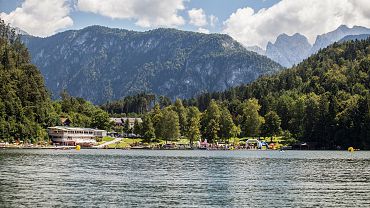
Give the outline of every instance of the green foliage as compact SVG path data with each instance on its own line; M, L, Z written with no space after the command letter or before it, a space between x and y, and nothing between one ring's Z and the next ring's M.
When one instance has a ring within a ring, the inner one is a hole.
M135 119L134 123L133 132L135 135L140 135L141 133L142 127L142 123L139 123L138 119Z
M258 136L260 132L260 127L264 122L264 120L262 116L260 116L259 112L261 107L259 104L257 99L250 99L240 104L239 109L239 111L238 120L241 126L242 134L245 136Z
M144 142L150 142L151 140L152 139L156 137L155 132L154 125L153 127L152 119L150 114L148 114L143 118L143 122L140 135L141 134L144 140Z
M278 114L274 111L271 111L267 113L264 118L265 119L265 123L261 126L262 135L265 136L270 136L272 142L272 137L275 136L279 136L282 130L281 129L281 120Z
M192 146L194 141L199 141L201 138L201 134L200 130L201 126L201 113L198 109L197 107L189 107L188 110L188 120L187 124L188 124L187 130L187 134L186 134L190 141L191 146Z
M174 111L170 108L165 108L162 112L162 116L158 122L157 127L156 137L163 139L167 141L177 140L180 136L180 131L179 118L176 112Z
M237 126L235 125L233 121L232 116L227 108L223 107L221 110L220 129L219 135L221 139L222 139L226 142L229 138L237 136L239 134Z
M156 96L152 94L141 93L134 96L128 96L120 100L108 102L102 105L101 104L101 108L111 114L126 114L133 113L142 114L148 112L156 99ZM164 98L164 96L162 96L158 99L165 99L169 100L169 104L170 106L171 102L168 98Z
M99 129L110 130L111 126L111 123L109 119L109 114L106 112L100 109L96 109L93 113L92 120L90 127Z
M40 72L35 66L30 63L30 57L27 50L20 40L20 37L16 34L15 29L10 27L9 25L5 25L4 21L0 19L0 140L11 142L17 140L33 143L47 139L47 133L45 128L50 125L55 125L58 119L44 84L43 78Z
M214 142L218 140L219 136L218 136L220 129L220 124L221 114L220 109L218 105L215 100L211 100L211 101L207 109L204 113L202 120L202 133L205 140L206 138L208 142Z
M61 94L62 99L54 102L54 106L59 115L70 119L71 123L70 125L76 127L84 127L101 129L108 130L112 129L112 124L110 120L109 114L105 111L96 106L89 102L81 98L75 97L70 96L65 90Z
M176 100L173 106L173 110L178 114L180 127L180 134L183 136L185 136L187 132L188 121L187 116L187 112L180 99L176 99Z
M129 124L129 119L126 119L123 125L123 131L127 134L131 133L130 122Z
M185 106L194 105L201 109L206 109L212 99L225 103L233 116L241 126L242 135L258 135L258 125L264 122L258 114L267 116L268 120L277 120L265 114L274 111L280 117L282 130L290 134L289 138L295 138L299 141L310 142L318 148L329 149L335 149L339 146L343 148L352 146L363 149L370 149L369 97L370 85L370 38L365 40L344 42L340 44L336 43L310 57L297 66L282 71L274 75L261 77L251 84L239 86L223 92L205 93L193 99L183 101ZM264 133L271 133L271 127L264 126ZM270 126L269 121L265 124ZM254 102L249 101L254 98Z

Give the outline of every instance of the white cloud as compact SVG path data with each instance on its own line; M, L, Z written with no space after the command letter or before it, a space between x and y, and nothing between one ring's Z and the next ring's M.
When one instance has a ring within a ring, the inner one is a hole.
M350 26L357 25L370 27L370 5L368 0L283 0L267 9L263 9L257 12L248 7L239 9L228 18L224 23L225 29L222 31L230 35L247 46L258 45L264 48L268 41L272 41L281 33L293 34L298 32L308 37L310 43L314 42L316 35L329 32L335 29L339 26L343 24Z
M198 28L198 30L197 31L201 33L209 34L211 32L207 29L203 28Z
M207 20L207 16L205 14L204 10L200 8L201 9L192 8L194 9L192 9L188 11L188 15L190 19L190 22L188 22L192 25L200 27L205 26L208 24Z
M6 13L1 13L0 16L6 23L10 23L12 26L17 27L23 30L32 35L41 36L48 36L54 34L58 30L73 25L73 20L68 16L70 11L69 6L66 1L62 0L25 0L21 5L13 11L8 14Z
M216 23L218 23L218 18L215 16L214 15L210 15L209 18L209 22L211 27L215 27Z
M183 18L177 13L180 11L185 9L184 4L184 0L78 0L77 8L82 11L95 13L115 19L132 19L136 21L136 25L143 27L165 26L167 27L183 25L185 22Z

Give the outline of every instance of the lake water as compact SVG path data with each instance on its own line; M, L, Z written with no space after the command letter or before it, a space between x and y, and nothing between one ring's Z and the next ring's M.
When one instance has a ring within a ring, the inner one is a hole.
M7 207L370 207L370 152L359 151L354 153L335 151L288 151L284 152L274 151L155 151L121 150L0 150L0 207Z

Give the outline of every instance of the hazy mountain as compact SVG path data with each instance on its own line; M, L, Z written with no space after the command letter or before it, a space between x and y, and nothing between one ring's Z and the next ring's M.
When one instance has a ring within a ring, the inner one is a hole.
M350 28L344 25L343 25L334 30L334 31L317 36L315 43L311 46L306 37L298 33L291 36L284 34L279 35L274 43L269 42L266 48L266 56L279 63L285 67L290 67L301 62L303 60L307 58L311 55L315 53L319 50L326 47L335 42L337 42L346 37L350 40L353 40L357 38L364 39L366 38L366 34L370 34L370 29L365 27L357 26Z
M279 35L274 43L268 42L266 49L266 56L279 63L285 67L289 67L295 64L297 64L310 55L310 50L312 46L309 43L306 37L298 33L291 36L284 34Z
M266 51L260 47L258 46L250 46L246 47L247 50L255 52L261 55L265 55L266 53Z
M345 25L342 25L335 30L331 32L317 36L316 40L311 50L311 54L315 53L319 50L328 46L331 44L340 40L346 36L352 35L369 34L370 34L370 29L365 27L357 26L350 28Z
M339 41L337 42L341 43L346 41L357 40L364 40L368 38L369 36L370 38L370 34L362 34L360 35L350 35L346 36Z
M173 98L177 97L184 98L193 96L202 92L224 90L229 87L253 81L261 75L272 73L280 69L280 65L265 57L249 51L227 35L217 34L204 34L192 32L186 32L173 29L160 29L144 32L139 32L108 28L99 26L93 26L80 30L63 32L47 38L38 38L30 36L25 36L24 41L28 47L32 56L32 60L40 69L45 78L46 85L56 98L64 88L72 95L82 97L96 103L101 103L139 92L151 92Z

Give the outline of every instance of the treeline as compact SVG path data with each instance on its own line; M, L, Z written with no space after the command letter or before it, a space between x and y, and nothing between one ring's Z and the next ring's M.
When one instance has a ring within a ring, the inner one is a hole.
M279 117L276 113L271 112L264 117L260 116L259 112L261 107L256 99L250 99L243 102L236 106L238 113L236 116L231 114L229 110L226 102L217 102L212 100L207 108L204 112L200 112L196 106L185 107L179 98L173 104L161 109L159 104L155 104L154 108L148 113L144 115L142 124L136 124L133 129L134 133L140 134L144 138L144 142L150 142L154 140L162 139L167 141L176 140L183 138L189 139L192 145L194 141L205 140L210 143L223 142L228 143L230 138L241 136L266 136L271 137L276 135L280 135L283 133L280 127L281 122ZM290 135L285 135L286 142L292 142Z
M100 106L103 110L107 111L109 114L118 116L121 115L138 114L143 114L148 112L153 108L155 103L158 103L161 108L166 107L172 104L172 103L171 99L165 96L156 96L155 94L145 93L139 93L139 94L131 96L123 97L125 98L115 101L111 101L104 104Z
M77 127L85 127L101 129L110 130L112 126L109 115L107 112L87 101L82 98L70 96L65 90L61 94L61 100L54 101L53 105L56 112L59 117L63 118L67 118L71 121L70 126Z
M34 65L30 64L30 57L27 50L21 42L20 38L15 29L6 24L0 19L0 82L0 140L11 141L26 138L31 142L47 138L47 133L45 129L47 126L54 125L57 121L57 117L53 109L52 102L48 93L44 85L43 77L39 71Z
M72 121L72 125L77 126L97 128L101 128L105 129L110 127L109 118L108 113L80 98L74 98L63 92L62 100L52 102L50 95L45 87L43 77L37 67L30 63L30 56L27 49L21 41L15 29L6 24L0 18L0 141L12 142L19 141L34 143L41 141L48 141L48 137L46 129L47 127L61 124L60 117L64 117L68 118Z
M212 99L225 104L234 118L241 114L238 106L250 99L256 99L261 107L259 114L264 117L274 115L279 117L281 121L281 127L284 131L300 141L316 143L318 148L332 149L338 146L344 147L353 146L364 149L370 149L370 69L370 39L359 41L351 41L340 44L336 43L312 56L297 66L282 71L275 75L262 77L250 84L232 88L224 92L206 93L192 99L184 100L184 106L197 106L201 111L206 109Z

